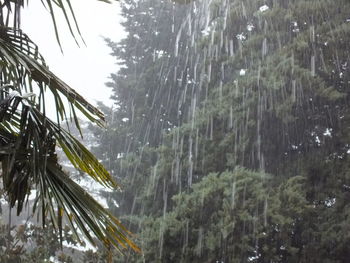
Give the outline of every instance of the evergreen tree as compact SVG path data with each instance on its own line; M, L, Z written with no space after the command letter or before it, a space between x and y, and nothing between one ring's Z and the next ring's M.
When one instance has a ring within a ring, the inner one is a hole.
M345 262L349 256L347 230L349 184L348 161L349 149L348 136L349 116L349 18L350 4L344 0L333 1L305 0L283 1L229 0L193 2L184 5L159 1L145 0L125 3L123 14L128 37L119 44L108 42L122 67L117 74L112 74L110 83L117 105L110 115L111 124L107 132L100 134L101 144L100 150L113 167L115 176L120 177L125 186L118 209L126 213L131 227L136 231L143 250L143 256L125 256L124 262Z

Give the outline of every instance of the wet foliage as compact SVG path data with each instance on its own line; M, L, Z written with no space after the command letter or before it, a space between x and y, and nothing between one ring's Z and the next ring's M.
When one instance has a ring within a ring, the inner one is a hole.
M63 151L73 166L103 185L112 188L118 188L116 184L109 173L98 160L83 144L60 125L63 121L68 119L68 115L79 131L81 131L76 111L80 113L92 122L102 127L104 123L104 117L102 112L88 102L79 94L51 71L46 64L36 44L22 31L21 22L21 10L26 7L25 1L0 0L0 141L1 189L10 208L16 208L17 217L28 207L29 199L32 190L36 191L35 201L31 207L34 214L38 216L43 227L47 226L49 220L62 242L62 234L65 224L69 224L77 240L83 242L82 236L96 246L96 238L108 247L112 246L119 249L131 246L136 251L140 250L130 239L130 232L122 225L121 221L112 215L95 200L63 170L57 156L57 147L61 147ZM53 34L56 34L57 43L60 47L58 28L55 16L58 12L62 12L64 19L74 39L81 34L70 1L55 1L47 0L40 3L49 11L53 25ZM56 110L57 118L53 121L47 117L46 112L49 103L46 98L47 94L53 95L53 102L50 106Z
M129 226L136 234L144 255L127 255L119 262L345 262L349 256L347 245L349 241L347 218L350 210L347 201L350 193L348 165L349 153L349 55L350 5L348 1L325 1L303 0L275 1L207 0L182 4L166 1L144 0L139 1L127 0L122 3L126 38L117 44L107 40L120 66L120 70L112 75L108 84L112 89L116 107L105 110L109 124L108 131L98 133L101 145L97 148L111 172L124 186L122 193L111 194L110 198L118 202L114 209L129 221Z

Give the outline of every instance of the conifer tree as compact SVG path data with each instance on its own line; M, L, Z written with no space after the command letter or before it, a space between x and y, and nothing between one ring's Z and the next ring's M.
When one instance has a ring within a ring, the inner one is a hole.
M129 214L130 225L139 233L138 237L144 249L143 257L126 257L127 262L149 261L162 262L345 262L349 255L346 219L349 209L346 201L349 193L348 155L349 97L349 18L350 4L344 0L334 2L310 0L279 1L233 0L192 2L185 4L145 1L129 2L124 8L125 28L129 35L121 44L110 44L117 59L122 60L122 68L111 82L118 107L113 112L113 123L108 132L101 135L103 147L113 142L106 155L119 157L115 173L128 183L120 207ZM158 51L164 46L162 55L152 59L152 51ZM150 32L161 25L163 30L156 37ZM142 12L149 14L147 24L144 19ZM135 36L135 29L145 33ZM175 14L171 20L168 12ZM136 29L131 25L142 26Z

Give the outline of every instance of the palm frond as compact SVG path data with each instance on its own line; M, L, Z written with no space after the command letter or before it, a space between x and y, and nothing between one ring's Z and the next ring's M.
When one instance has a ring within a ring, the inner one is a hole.
M80 31L78 23L76 18L75 13L70 0L40 0L43 6L47 9L50 14L57 42L62 50L59 34L59 27L56 18L57 9L61 11L63 15L70 32L72 36L78 45L77 34L80 38L80 40L84 42L83 38ZM7 27L16 29L20 29L21 19L21 10L25 5L25 3L29 4L29 1L21 0L4 0L0 2L1 5L0 10L0 25ZM98 1L107 3L111 3L111 0L96 0Z
M39 98L42 98L38 105L43 111L44 99L44 94L47 88L54 96L58 115L57 117L59 122L67 117L67 115L62 97L65 97L72 107L75 107L79 110L91 121L101 126L103 125L104 117L102 113L95 107L86 101L85 99L49 70L43 58L40 54L36 45L19 29L12 29L0 26L0 62L4 68L1 71L1 78L2 84L8 83L12 83L14 87L17 87L17 91L21 93L24 89L25 92L33 92L34 83L39 89ZM77 118L74 110L73 113L73 118Z
M34 212L41 211L43 225L48 214L58 232L62 233L62 217L70 224L79 241L79 231L93 244L95 244L94 237L102 241L107 245L111 244L118 248L129 246L138 252L138 248L130 239L130 234L117 218L112 215L97 202L65 173L59 164L56 152L56 141L60 144L75 165L104 185L112 187L116 186L110 175L89 151L66 131L44 116L35 106L34 100L26 99L17 92L13 92L0 102L0 161L2 165L2 174L4 185L4 189L8 196L10 206L14 207L17 203L17 215L21 212L33 186L38 191L37 200L33 208Z
M99 110L90 104L86 100L49 70L37 47L20 28L20 12L24 5L24 0L3 0L0 7L0 159L3 183L11 207L17 206L17 214L21 213L30 193L32 188L36 189L38 194L33 206L33 212L37 213L41 212L42 224L49 217L61 236L63 217L71 226L73 231L79 240L79 232L84 234L89 241L94 244L94 237L102 241L108 246L113 245L118 248L129 246L138 252L138 248L130 239L130 234L123 226L119 220L112 215L100 205L65 173L59 164L56 152L56 143L61 147L68 158L75 167L85 172L98 182L108 187L117 187L111 176L92 154L74 137L60 126L60 122L67 119L65 100L69 103L71 117L81 133L75 109L79 110L91 121L101 126L104 124L104 116ZM80 36L80 31L71 5L69 0L41 0L42 4L47 8L51 15L57 40L60 45L55 13L56 6L62 11L71 33L76 41L76 32ZM45 112L45 97L47 90L51 92L55 100L57 115L57 123L47 118ZM105 2L110 2L106 0L99 0ZM36 92L37 97L33 96Z
M61 48L61 44L60 42L58 26L56 21L54 8L55 6L59 8L62 12L65 19L67 25L72 36L75 40L78 45L79 45L76 37L77 34L83 42L84 42L83 38L81 34L73 8L70 0L45 0L47 1L41 0L44 6L46 6L50 13L54 28L57 41ZM107 3L111 3L111 1L109 0L97 0L99 1Z

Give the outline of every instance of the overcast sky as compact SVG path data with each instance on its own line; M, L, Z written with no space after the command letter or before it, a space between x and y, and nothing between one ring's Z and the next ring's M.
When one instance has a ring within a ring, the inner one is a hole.
M109 74L117 71L117 67L115 63L115 58L109 55L111 51L100 36L104 36L116 41L120 40L126 34L120 24L121 18L119 14L121 10L117 1L112 4L108 4L94 0L71 0L86 46L82 44L78 47L71 36L65 23L62 15L58 18L59 24L60 36L64 54L62 54L56 40L54 31L48 11L42 6L41 1L29 1L29 6L24 9L22 15L22 28L39 47L39 50L44 57L51 70L73 88L95 105L97 101L102 101L108 105L113 104L109 99L112 89L105 87L104 83L108 80Z

